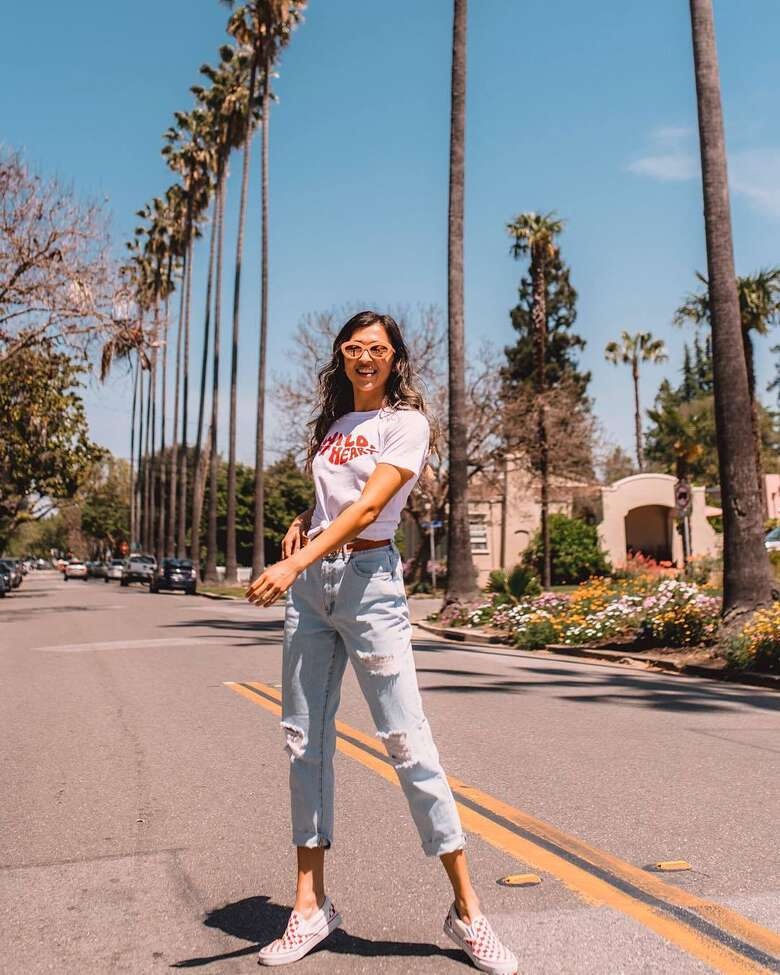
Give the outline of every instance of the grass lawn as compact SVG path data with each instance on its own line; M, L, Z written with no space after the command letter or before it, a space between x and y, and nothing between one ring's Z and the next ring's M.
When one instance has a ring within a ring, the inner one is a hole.
M242 585L201 584L198 588L198 592L224 596L231 596L243 599L246 593L246 586Z

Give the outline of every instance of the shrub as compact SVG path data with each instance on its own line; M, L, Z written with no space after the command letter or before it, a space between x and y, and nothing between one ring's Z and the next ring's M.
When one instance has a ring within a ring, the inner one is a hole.
M722 558L705 554L691 557L688 561L687 568L687 576L688 580L698 585L705 586L708 584L715 573L722 569Z
M581 520L558 513L550 515L549 521L552 580L553 584L576 584L592 576L606 575L610 569L606 554L599 547L596 527ZM534 568L541 578L543 566L541 535L537 531L523 555L523 565Z
M515 632L514 639L515 644L518 648L530 650L543 648L548 644L556 642L558 638L558 633L552 620L544 618L535 618L528 621Z
M669 562L660 562L641 552L627 554L626 562L614 568L611 574L614 579L632 579L638 577L647 576L657 579L661 577L677 576L677 569Z
M768 553L770 563L772 568L775 581L780 583L780 550L770 550Z
M498 605L515 602L525 597L538 595L541 591L541 587L534 571L525 565L517 565L508 573L501 568L490 572L486 588L488 592L494 595L494 603Z
M727 658L732 665L740 668L763 669L780 672L780 603L773 603L770 607L756 611L737 637L732 639L727 648Z

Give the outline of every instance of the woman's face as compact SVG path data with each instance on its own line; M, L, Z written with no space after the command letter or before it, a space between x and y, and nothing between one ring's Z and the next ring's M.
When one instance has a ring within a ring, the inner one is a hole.
M341 348L346 376L352 384L355 392L369 393L378 391L387 385L391 372L394 359L394 354L391 342L383 325L375 324L357 329L348 340L342 343ZM358 358L351 358L345 350L360 353ZM376 356L380 346L386 351L383 357ZM369 348L376 354L374 358L369 352Z

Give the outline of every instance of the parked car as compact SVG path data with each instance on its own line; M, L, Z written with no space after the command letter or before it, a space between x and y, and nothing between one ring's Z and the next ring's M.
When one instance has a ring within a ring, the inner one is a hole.
M87 566L83 561L76 559L71 559L66 565L64 571L64 580L67 581L70 579L82 579L87 582L88 576L88 571Z
M3 598L8 593L12 592L12 586L10 572L0 565L0 598Z
M155 570L150 583L150 592L157 593L162 590L182 590L189 594L196 594L196 573L192 561L188 559L165 558Z
M18 559L5 558L0 560L0 564L7 570L10 576L12 588L17 589L21 584L23 576Z
M35 566L36 570L44 570L52 567L52 563L42 558L38 558L35 562Z
M107 567L106 563L102 561L90 561L86 563L89 577L94 578L106 578Z
M124 563L124 559L113 559L106 565L105 582L107 583L112 580L120 580L122 576L122 571Z
M767 551L775 551L780 550L780 526L778 526L768 532L765 537L765 547Z
M156 559L150 555L140 554L142 555L133 555L124 560L120 582L120 586L126 586L131 582L135 582L150 583L155 570L157 566Z

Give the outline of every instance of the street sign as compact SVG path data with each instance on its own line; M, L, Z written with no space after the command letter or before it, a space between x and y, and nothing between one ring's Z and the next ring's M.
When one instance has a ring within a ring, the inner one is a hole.
M443 527L443 521L427 521L421 523L421 527L427 530L433 528L438 528Z
M678 480L675 485L675 504L678 516L682 517L687 513L692 501L692 491L688 482L684 480Z

